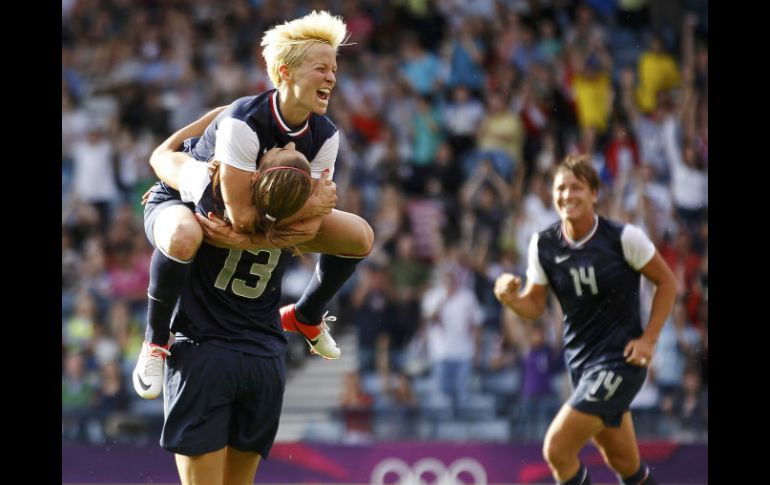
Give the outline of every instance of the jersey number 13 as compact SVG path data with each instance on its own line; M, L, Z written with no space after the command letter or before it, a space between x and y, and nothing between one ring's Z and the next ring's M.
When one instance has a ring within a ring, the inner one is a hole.
M233 277L241 258L243 250L238 249L231 249L222 269L220 271L215 282L214 286L219 289L225 291L232 280L231 290L235 294L242 297L250 299L260 298L272 276L272 272L280 259L282 249L272 248L268 249L249 250L248 252L252 254L257 255L262 252L270 253L267 263L253 263L250 268L249 273L257 278L255 282L251 277L252 282L251 286L247 280Z

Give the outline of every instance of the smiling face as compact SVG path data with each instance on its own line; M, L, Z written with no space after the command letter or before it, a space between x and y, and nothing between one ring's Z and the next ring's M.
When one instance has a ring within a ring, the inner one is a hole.
M336 76L337 66L335 49L331 45L324 43L319 43L308 48L300 65L293 71L286 66L281 66L280 70L287 90L284 110L290 110L296 112L303 111L307 114L313 112L319 115L325 114L328 106L332 91L336 83Z
M553 191L553 203L562 220L571 222L586 221L592 221L594 216L594 204L597 202L598 194L597 190L591 188L587 180L577 177L572 171L566 170L561 170L557 174L554 180Z

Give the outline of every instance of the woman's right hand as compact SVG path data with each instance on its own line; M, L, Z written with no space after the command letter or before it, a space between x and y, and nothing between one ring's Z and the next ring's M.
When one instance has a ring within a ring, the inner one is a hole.
M519 298L519 292L521 288L521 278L509 273L504 273L498 277L495 283L494 293L497 299L502 303L509 306Z
M256 249L250 239L249 235L237 233L230 223L210 212L207 218L196 212L195 216L202 228L205 241L214 246L227 249Z
M336 191L336 183L329 179L329 171L328 169L323 172L321 177L316 184L313 191L310 195L312 211L308 217L316 217L330 214L336 205L337 198Z

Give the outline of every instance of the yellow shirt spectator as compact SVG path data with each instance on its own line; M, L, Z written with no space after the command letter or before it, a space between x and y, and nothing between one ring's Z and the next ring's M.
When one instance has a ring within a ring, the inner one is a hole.
M644 52L639 59L638 66L639 84L636 91L636 100L641 112L648 113L653 111L656 107L658 93L677 87L681 84L680 72L674 58L663 50L662 45L659 39L653 39L650 50Z
M573 85L576 101L578 121L581 128L594 128L599 135L606 132L611 112L612 96L612 89L610 76L608 72L604 71L589 70L575 75Z

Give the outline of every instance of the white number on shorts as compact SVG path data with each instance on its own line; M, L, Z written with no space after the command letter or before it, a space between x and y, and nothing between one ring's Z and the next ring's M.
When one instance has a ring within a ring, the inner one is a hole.
M253 263L250 268L250 274L257 276L258 278L255 286L250 286L245 279L236 278L232 279L242 254L242 250L238 249L231 249L222 269L219 273L214 285L217 288L225 291L232 278L231 289L233 293L244 298L255 299L261 296L265 289L267 284L271 277L273 270L280 260L281 249L275 248L267 249L249 250L248 252L257 255L262 252L270 253L267 263Z
M570 272L572 276L577 296L582 296L583 292L582 287L582 283L590 286L592 294L594 295L598 294L598 289L595 275L595 271L593 265L588 267L580 267L579 270L571 267Z
M592 388L590 389L589 394L593 396L597 393L602 385L603 385L607 392L603 399L605 401L609 400L617 390L623 380L622 376L618 375L615 375L613 371L601 370Z

